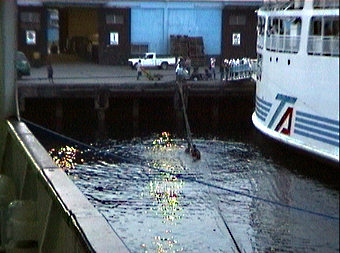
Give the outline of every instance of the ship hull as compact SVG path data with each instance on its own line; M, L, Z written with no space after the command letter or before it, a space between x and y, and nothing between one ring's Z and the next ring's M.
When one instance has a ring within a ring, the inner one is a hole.
M297 56L288 56L282 54L278 56L279 61L286 62L290 59L291 63L295 64L296 68L289 68L289 65L280 67L270 62L263 62L263 66L262 79L257 81L255 110L252 116L253 123L256 128L266 135L276 140L289 145L334 162L339 162L339 69L338 71L339 62L338 58L329 59L313 58L313 56L305 57L303 61ZM264 60L271 58L277 57L273 54L263 52Z

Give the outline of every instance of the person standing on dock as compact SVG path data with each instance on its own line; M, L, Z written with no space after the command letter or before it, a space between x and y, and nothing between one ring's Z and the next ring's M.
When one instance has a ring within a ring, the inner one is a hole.
M216 60L213 56L211 59L210 57L210 69L213 76L213 79L216 80Z
M140 80L138 79L142 76L141 61L140 59L136 65L137 75L137 80Z
M220 80L221 82L225 80L225 74L224 76L225 72L224 74L225 70L225 65L223 60L221 60L220 67Z
M188 57L190 56L188 56L185 61L185 67L188 72L188 73L190 77L191 71L191 59Z
M229 60L228 59L224 59L224 64L225 72L224 70L225 74L225 80L228 81L229 77Z
M50 62L48 62L47 65L47 74L49 82L53 84L54 83L53 78L53 70L52 66Z

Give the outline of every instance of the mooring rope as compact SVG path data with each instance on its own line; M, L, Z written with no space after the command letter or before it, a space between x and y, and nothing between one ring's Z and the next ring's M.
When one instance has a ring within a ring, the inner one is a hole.
M143 166L155 169L161 172L168 173L182 179L189 181L198 183L234 194L244 196L252 199L279 206L283 207L297 211L333 220L339 221L339 217L334 216L318 212L313 211L306 209L286 204L256 196L250 194L216 185L197 179L193 177L188 177L188 175L182 174L176 174L166 170L164 170L154 167L142 165ZM113 154L110 152L84 143L69 137L63 135L51 130L37 124L31 122L25 119L20 119L28 125L32 127L32 126L46 132L50 134L58 137L61 139L79 146L84 148L92 150L101 154L105 154L106 156L114 158L118 162L122 162L134 164L131 160L122 157L118 155Z
M184 117L186 130L187 137L187 141L191 148L193 147L193 143L192 140L190 127L186 111L186 108L184 98L182 86L180 82L176 81L181 99L182 105L182 109Z

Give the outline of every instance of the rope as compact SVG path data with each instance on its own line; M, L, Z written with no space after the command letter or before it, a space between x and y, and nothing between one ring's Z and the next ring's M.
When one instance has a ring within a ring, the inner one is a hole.
M94 151L108 156L116 160L116 162L123 162L130 163L130 161L120 156L110 153L107 152L107 151L82 142L58 133L49 129L43 127L39 125L22 118L20 119L32 128L35 128L39 130L43 130L44 132L48 133L53 136L55 136L64 141L72 144L76 144L79 147L84 149L88 149Z
M298 207L285 204L275 201L255 196L239 191L231 189L205 182L194 178L184 174L176 174L169 171L164 170L154 167L150 167L149 165L145 167L156 169L160 172L168 173L182 179L189 181L194 182L214 188L228 192L233 194L238 195L244 196L252 199L279 206L301 212L325 218L327 219L339 221L339 217L325 214ZM128 163L132 163L130 160L117 155L111 153L105 150L100 149L84 143L63 135L48 129L36 124L24 119L22 119L25 123L48 133L52 135L57 136L62 139L88 149L93 150L102 154L104 154L117 160L118 161Z
M193 142L192 141L190 127L186 111L185 103L183 94L182 85L181 86L180 82L176 81L180 95L182 104L182 109L184 117L186 130L187 135L187 139L188 143L192 149L193 146Z

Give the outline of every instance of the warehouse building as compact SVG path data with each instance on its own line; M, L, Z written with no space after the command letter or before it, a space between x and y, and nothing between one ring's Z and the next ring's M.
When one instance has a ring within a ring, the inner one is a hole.
M139 55L146 51L151 51L161 55L169 55L174 53L171 39L180 37L201 38L203 43L203 53L206 57L215 56L224 58L255 57L256 53L256 15L255 10L260 7L261 1L169 1L165 0L139 1L56 1L49 0L39 1L23 1L18 1L18 49L24 52L33 62L44 64L49 53L57 53L76 54L85 59L103 64L127 64L127 58L133 55ZM54 34L57 26L59 34Z

